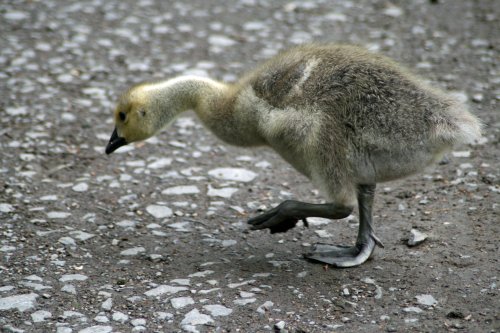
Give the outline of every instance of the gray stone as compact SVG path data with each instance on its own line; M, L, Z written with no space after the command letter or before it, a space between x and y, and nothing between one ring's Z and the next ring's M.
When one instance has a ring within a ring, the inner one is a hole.
M144 293L147 296L153 297L160 296L164 294L175 294L175 293L188 290L188 288L186 287L182 287L165 285L161 285L148 291Z
M84 275L80 274L66 274L62 276L61 277L59 280L60 282L79 281L84 281L88 279L88 277Z
M231 309L221 305L216 304L214 305L206 305L202 307L209 312L213 316L227 316L229 315L234 311Z
M415 297L420 304L428 306L432 306L438 303L432 295L426 294L421 294L423 295L419 295L415 296Z
M195 303L193 299L190 297L179 297L177 298L173 298L170 300L171 304L174 309L179 309Z
M113 331L113 329L111 326L107 326L97 325L96 326L92 326L78 331L78 333L109 333Z
M200 313L198 309L193 309L185 315L184 319L180 322L182 326L187 325L194 326L207 324L213 322L213 319L209 316L205 314Z
M408 246L412 247L415 246L416 246L424 242L428 237L428 235L419 231L415 229L411 229L410 234L410 236L408 240Z
M44 310L40 310L31 314L32 321L35 323L43 322L44 321L48 318L51 318L52 316L53 315L49 312Z

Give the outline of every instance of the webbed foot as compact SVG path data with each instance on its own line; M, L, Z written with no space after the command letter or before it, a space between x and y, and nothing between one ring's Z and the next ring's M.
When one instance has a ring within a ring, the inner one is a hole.
M335 267L352 267L360 265L370 258L376 245L383 247L383 244L373 235L370 236L366 242L352 246L330 245L322 243L318 243L312 246L310 252L304 254L304 258L311 260L329 264Z
M308 227L306 217L321 217L335 219L340 219L349 216L352 211L352 207L344 206L331 203L325 204L311 204L292 200L288 200L260 215L250 219L247 223L251 225L250 230L257 230L269 228L272 233L285 232L297 225L298 221L303 221L304 226Z
M299 220L303 221L305 227L309 227L306 218L295 217L291 212L293 202L289 201L285 201L276 207L262 214L252 218L247 221L251 225L250 230L259 230L269 228L271 233L271 234L278 233L283 233L288 231L296 226Z

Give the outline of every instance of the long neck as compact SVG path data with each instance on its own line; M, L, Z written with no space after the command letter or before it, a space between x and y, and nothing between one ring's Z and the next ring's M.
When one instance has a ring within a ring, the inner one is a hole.
M249 146L263 144L257 129L258 119L249 119L248 115L242 115L243 110L239 110L235 107L237 92L235 87L206 78L193 76L182 76L147 87L154 93L155 108L158 112L159 128L164 127L183 111L194 110L204 124L218 137L228 143L235 145Z

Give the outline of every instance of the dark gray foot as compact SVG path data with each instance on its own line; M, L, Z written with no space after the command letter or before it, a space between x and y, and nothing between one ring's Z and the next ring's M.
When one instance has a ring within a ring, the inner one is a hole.
M295 227L298 221L302 220L307 227L307 217L322 217L334 219L340 219L349 216L352 211L351 207L342 206L334 204L313 204L290 200L286 200L276 207L260 215L250 219L247 223L251 225L250 230L270 229L271 233L285 232L294 227Z
M318 243L312 246L310 252L304 254L304 258L311 260L329 264L335 267L352 267L360 265L370 258L376 245L383 247L382 243L374 236L365 243L361 245L350 246L334 245L330 245L322 243Z
M304 258L329 264L336 267L351 267L360 265L370 258L376 245L384 247L380 240L374 234L372 223L372 209L375 187L375 185L360 185L358 188L358 201L360 221L356 245L351 247L322 244L321 243L314 245L309 253L304 254Z

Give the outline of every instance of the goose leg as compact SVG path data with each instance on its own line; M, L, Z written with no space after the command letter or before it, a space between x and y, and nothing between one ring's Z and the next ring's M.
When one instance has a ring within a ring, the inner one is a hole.
M331 203L323 204L313 204L290 200L286 200L276 207L256 217L249 219L248 224L251 225L250 230L257 230L269 228L272 234L273 233L285 232L296 226L297 222L301 219L304 223L307 227L307 217L321 217L335 219L340 219L349 216L352 211L352 207L343 206Z
M358 188L358 204L359 208L360 222L356 244L353 246L336 246L319 243L313 246L310 252L303 256L308 259L325 263L338 267L351 267L360 265L368 259L374 251L375 245L384 246L374 234L372 223L372 208L375 189L375 185L360 185Z

